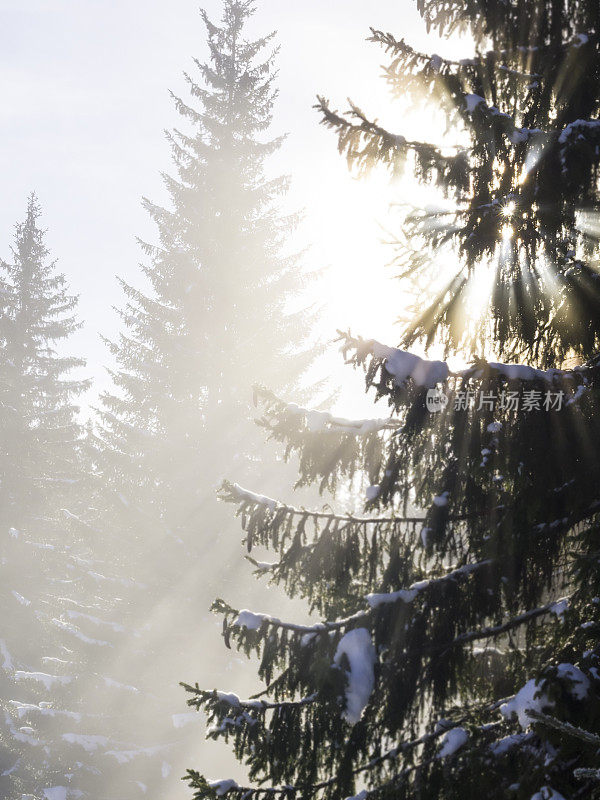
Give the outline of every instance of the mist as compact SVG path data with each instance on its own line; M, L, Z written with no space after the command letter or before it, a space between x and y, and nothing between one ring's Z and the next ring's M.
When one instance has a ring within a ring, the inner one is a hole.
M188 706L180 681L250 695L263 689L250 662L225 646L219 621L209 610L214 599L309 621L306 604L269 585L260 547L252 549L230 507L216 496L223 479L286 501L320 507L329 496L307 487L293 493L296 465L284 463L282 448L257 421L252 386L262 385L289 401L341 403L345 388L332 341L338 328L365 324L369 334L385 336L391 326L364 301L389 280L381 231L394 195L386 179L358 185L345 168L312 108L318 91L344 98L352 86L372 104L387 102L368 82L377 76L378 54L364 41L370 25L393 26L407 13L396 1L381 4L374 15L359 3L259 4L245 19L242 4L209 2L206 27L195 4L83 3L3 3L2 62L4 81L2 169L2 374L1 553L3 616L0 638L3 719L0 728L0 796L51 800L191 796L181 779L188 768L208 763L215 774L244 775L233 756L207 736L203 715ZM233 29L249 41L277 32L236 68L246 87L233 102L223 87Z

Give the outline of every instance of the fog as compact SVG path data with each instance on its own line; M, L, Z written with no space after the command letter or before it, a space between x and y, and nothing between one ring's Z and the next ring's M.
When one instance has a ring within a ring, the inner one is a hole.
M173 196L160 174L177 174L163 129L179 128L189 135L194 124L179 116L168 90L190 101L183 74L210 57L200 13L193 2L15 2L1 2L0 60L3 77L0 220L3 302L1 518L3 623L0 629L3 717L0 734L0 797L57 800L76 798L190 797L182 777L191 766L215 777L244 774L225 744L206 739L203 716L188 707L180 681L250 695L262 689L254 660L227 649L209 605L218 596L235 606L308 620L306 605L254 576L234 507L218 501L216 491L224 478L296 506L318 507L330 499L309 486L294 492L295 467L254 421L262 412L252 404L252 383L262 383L289 401L321 403L352 413L364 409L362 375L348 375L332 341L338 328L391 341L401 301L393 280L385 231L395 224L392 204L403 200L387 177L378 173L361 182L350 173L313 106L319 92L344 109L348 94L373 114L393 115L380 74L381 51L365 41L371 25L422 41L426 36L409 0L386 0L371 8L362 2L260 2L244 33L251 38L276 30L276 88L273 120L262 140L289 132L281 147L264 160L263 181L290 174L291 186L269 206L278 217L300 210L303 218L272 253L273 232L238 227L222 213L182 230L153 209L173 207ZM208 259L209 243L218 266L209 284L182 286L195 258ZM225 181L227 164L216 169L218 192L231 193L232 215L239 221L243 203ZM260 273L255 293L237 258L241 251ZM213 22L221 19L222 3L211 0L204 5ZM272 278L289 258L279 293ZM208 201L198 189L199 216ZM350 511L361 504L347 497Z

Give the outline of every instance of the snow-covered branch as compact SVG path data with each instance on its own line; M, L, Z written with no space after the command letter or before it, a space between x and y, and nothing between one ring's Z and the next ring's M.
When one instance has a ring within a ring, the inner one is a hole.
M440 585L449 581L457 581L468 578L472 574L483 567L490 566L493 562L490 558L473 564L467 564L455 569L440 577L415 583L407 589L403 589L388 593L377 593L369 594L366 599L371 608L377 608L384 605L400 601L406 603L411 603L417 596L421 592L429 588L433 585Z
M306 424L307 429L311 432L318 432L329 430L359 436L363 436L383 430L397 430L402 424L399 420L391 418L379 419L351 419L335 416L328 412L302 407L294 403L286 403L283 410L290 415L302 417Z
M473 365L454 372L445 361L430 361L402 349L388 346L373 339L369 340L354 337L339 330L339 340L344 341L343 350L354 349L360 360L364 360L365 354L383 362L384 367L397 385L402 385L410 379L418 386L430 389L438 383L442 383L450 377L479 379L486 375L495 376L509 381L544 382L551 384L563 381L570 381L580 384L593 367L580 366L565 370L555 368L544 370L522 364L507 364L476 359Z
M573 773L575 777L579 780L589 780L600 781L600 769L588 768L576 768Z
M460 727L470 716L464 715L456 721L443 720L436 724L433 730L412 740L402 742L379 755L372 758L367 762L352 769L352 777L356 778L377 768L387 762L391 762L411 751L443 737L444 741L435 759L450 757L460 748L459 739L453 740L454 733L461 734L460 741L466 742L464 729ZM218 796L230 794L249 798L263 794L285 798L290 792L297 793L312 794L335 785L340 781L337 776L311 784L290 784L279 787L261 787L239 786L236 782L229 779L211 782L207 785L217 792ZM478 713L495 710L502 700L488 705L483 709L478 709ZM406 769L401 774L406 775L423 765L418 764ZM492 725L480 726L481 731L489 731ZM363 791L358 797L365 798L371 793ZM399 776L393 776L395 781Z
M195 694L195 698L188 700L188 704L198 707L210 703L213 707L218 704L222 704L234 710L242 710L258 712L270 710L307 706L313 704L317 698L316 694L296 700L273 701L253 698L242 700L234 693L215 690L211 691L203 690L197 685L193 686L183 683L181 685L189 692Z
M374 524L419 523L424 521L427 517L421 516L383 516L374 517L356 516L352 514L341 514L320 510L314 510L299 508L285 504L273 499L253 492L240 486L236 483L224 481L219 491L219 498L227 502L234 502L257 506L263 506L272 512L276 512L286 517L299 517L328 520L351 524L367 525Z
M388 593L370 594L365 598L369 608L342 619L331 621L323 621L310 625L287 622L268 614L251 611L246 609L240 610L235 609L221 600L216 601L213 607L215 611L233 618L232 626L257 632L264 625L304 635L311 634L320 635L348 628L359 622L366 622L380 606L398 603L411 604L420 593L449 581L457 581L466 579L476 571L492 564L492 560L488 559L474 564L469 564L456 568L441 576L417 582L407 588Z
M300 406L298 404L284 401L268 390L262 387L254 386L255 398L277 406L279 413L288 417L301 419L308 433L317 433L330 431L359 437L377 433L383 430L397 430L402 427L402 422L395 417L379 418L355 419L336 416L329 412ZM264 500L270 500L270 498L260 498Z

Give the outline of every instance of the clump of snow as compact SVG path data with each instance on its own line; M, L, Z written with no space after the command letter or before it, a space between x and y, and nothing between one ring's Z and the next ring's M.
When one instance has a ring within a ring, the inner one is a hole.
M457 727L448 731L444 736L442 740L440 749L437 758L444 758L452 755L465 745L469 737L468 731L461 727Z
M383 360L386 371L393 376L397 385L401 385L411 377L417 386L432 389L439 383L443 383L450 375L481 377L484 373L483 367L472 367L456 372L451 372L447 362L426 360L412 353L385 345L375 340L370 341L372 356ZM489 362L486 367L509 380L530 381L546 381L552 383L558 378L574 378L574 373L581 371L580 368L565 371L553 368L542 370L526 365ZM523 137L539 133L538 129L519 129L511 135L517 142ZM467 95L467 105L474 107L485 100L477 95ZM491 108L490 111L502 116L509 116L500 113L497 109ZM600 119L588 124L600 126ZM571 125L578 125L577 121Z
M226 717L219 723L221 724L208 727L206 731L207 736L209 736L227 731L229 726L238 727L241 717L235 718L230 717Z
M308 647L309 644L312 644L317 637L317 631L325 627L324 625L318 623L313 626L313 631L304 634L300 639L300 647Z
M159 745L157 746L141 748L136 750L126 750L120 751L114 750L106 751L105 755L114 757L118 763L122 765L130 763L140 756L145 756L150 758L154 757L158 754L165 751L166 747Z
M72 719L76 721L80 721L82 717L81 712L74 712L66 710L56 709L46 702L41 702L37 705L31 703L27 703L16 700L10 700L8 704L14 707L19 719L34 713L49 717L62 716Z
M523 741L527 738L529 734L523 733L512 734L502 738L490 744L490 749L495 756L502 756L515 747L521 745Z
M72 733L62 733L62 739L70 744L75 744L81 746L86 752L91 753L96 751L100 747L105 747L108 743L108 738L100 735L87 735Z
M372 351L375 358L383 358L386 371L394 377L395 383L399 385L411 378L417 386L431 389L448 378L449 370L447 363L440 361L431 361L423 359L416 355L396 348L391 348L374 341Z
M66 611L67 616L72 619L82 619L87 620L98 626L104 625L111 628L115 632L125 632L126 628L119 623L107 620L103 620L97 617L81 612L70 609Z
M345 693L346 701L346 706L343 716L348 723L354 724L359 721L372 693L374 686L374 666L376 662L376 654L370 632L364 628L357 628L347 632L339 641L334 658L334 665L340 666L344 654L348 661L347 684Z
M248 630L259 630L265 620L272 619L269 615L250 611L250 610L245 609L240 611L236 619L233 623L234 625L245 628Z
M67 787L61 786L57 786L44 789L44 795L43 793L44 800L67 800L68 795L68 791Z
M529 137L528 136L527 129L520 129L516 128L516 129L508 134L508 137L512 144L516 144L515 145L523 143L527 141Z
M495 434L500 432L502 428L502 423L496 421L489 424L487 426L486 430L490 433Z
M105 676L100 676L104 682L107 687L120 689L136 694L141 690L134 686L121 683L109 677Z
M240 707L241 703L238 695L234 693L228 693L221 691L216 692L218 700L226 703L233 707Z
M565 800L564 796L549 786L544 786L537 792L531 797L531 800Z
M485 104L485 99L479 95L475 94L466 94L464 98L467 112L471 114L473 113L476 107L482 103Z
M519 128L515 127L513 131L506 134L512 144L517 145L526 142L535 137L539 137L543 135L543 130L539 128L529 128L525 127ZM538 85L537 81L529 85L529 88L536 88Z
M562 621L563 621L565 613L568 611L569 606L569 602L568 598L563 598L558 600L549 608L550 612L554 614Z
M382 488L378 485L373 485L366 488L366 497L367 501L374 501L379 495Z
M368 792L367 790L363 790L358 794L354 796L345 798L345 800L366 800L368 796Z
M505 718L510 719L513 715L517 716L519 723L523 729L527 728L534 720L528 713L530 711L541 712L545 709L553 707L554 702L548 699L536 679L530 679L519 691L512 699L500 707L500 711Z
M429 580L425 580L413 584L407 589L402 589L394 592L384 593L372 593L366 596L366 600L371 608L376 608L384 604L394 603L400 600L407 604L412 602L416 598L417 594L431 584Z
M552 368L547 370L541 370L527 365L517 364L506 364L489 362L488 366L509 380L531 381L536 380L543 380L551 382L558 376L562 374L561 370Z
M259 561L247 555L245 557L256 569L262 573L266 572L278 566L279 566L279 562L271 562Z
M71 682L72 678L68 676L60 676L50 675L46 673L38 672L29 672L18 670L14 674L15 680L19 681L26 680L33 680L44 684L46 690L49 691L53 685L58 684L64 685Z
M527 728L534 720L528 712L532 711L541 713L554 707L554 701L548 698L541 686L539 680L531 679L524 685L514 697L499 709L506 719L516 715L522 728ZM556 666L556 673L558 678L567 682L570 693L577 700L581 701L586 698L590 687L589 678L577 667L567 662Z
M558 142L561 144L565 144L571 136L571 135L576 133L579 134L586 129L591 130L600 127L600 120L592 120L578 119L568 124L561 132L558 138Z
M442 58L437 54L432 54L429 63L430 68L435 72L439 72L441 68L442 64Z
M104 647L106 646L110 647L114 646L108 641L95 639L84 634L77 626L62 619L53 618L51 623L70 633L83 642L87 644L92 644Z
M210 788L214 789L218 796L222 796L226 794L230 791L237 789L239 787L236 781L231 779L227 779L223 780L214 781L209 783Z
M437 579L420 581L413 584L407 589L403 589L388 593L372 594L367 595L366 599L371 608L375 608L383 604L389 603L393 603L400 600L406 603L412 602L419 593L428 587L434 582L438 582L446 580L455 580L469 576L473 572L480 568L489 564L489 559L478 562L464 565L451 571Z
M288 413L304 417L307 428L310 432L319 432L327 430L331 430L358 436L363 436L390 428L398 428L402 423L392 418L360 419L356 420L335 416L328 412L304 408L294 403L288 403L285 407Z
M269 497L257 494L240 486L238 483L234 483L231 488L238 496L240 500L243 500L254 504L266 506L270 511L274 511L277 505L277 501Z
M589 678L577 667L568 663L563 663L557 666L557 674L559 678L568 680L569 688L571 694L575 699L580 701L586 699L590 686Z
M577 388L571 397L567 400L566 405L569 406L577 402L586 391L587 391L588 387L586 384L582 383Z

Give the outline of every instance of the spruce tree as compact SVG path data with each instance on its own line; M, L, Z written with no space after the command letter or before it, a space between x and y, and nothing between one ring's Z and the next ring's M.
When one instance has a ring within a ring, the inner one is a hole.
M191 746L195 725L180 731L172 727L185 709L178 684L181 664L192 660L210 670L203 637L190 637L190 626L206 615L214 591L198 584L198 564L213 559L229 574L230 544L223 534L231 520L215 500L216 475L232 474L239 480L255 467L264 440L249 414L256 381L291 389L315 356L312 334L313 309L297 310L306 274L301 259L290 244L299 217L281 212L289 179L272 176L269 160L283 144L283 137L273 138L270 128L277 95L274 34L252 40L247 33L255 3L224 0L222 20L216 25L202 12L209 54L206 63L196 58L194 73L185 75L191 97L188 103L173 94L182 127L167 134L173 157L173 175L164 175L169 202L163 207L146 200L144 205L156 227L157 244L141 243L146 261L142 268L146 289L121 281L126 303L120 313L124 331L109 347L115 361L114 391L102 397L98 428L92 440L96 485L94 524L102 533L96 553L137 586L119 591L141 637L133 650L124 643L119 652L119 681L142 689L137 713L129 717L129 737L135 738L142 718L158 744L168 747L178 740L178 753ZM138 773L140 782L157 787L151 768ZM145 585L146 599L140 599L139 585Z
M13 525L22 516L29 516L43 508L44 500L59 482L68 486L76 471L80 432L74 400L86 387L86 382L70 378L70 372L84 363L79 359L57 353L55 347L70 336L79 325L72 314L78 298L68 295L64 276L56 272L55 264L49 261L43 232L37 224L41 212L35 195L30 195L25 222L16 226L12 263L2 262L2 304L0 369L2 373L0 401L3 409L0 431L2 446L2 461L0 465L0 503L3 514L8 512Z
M600 797L600 680L598 530L600 464L598 460L598 249L594 217L598 206L600 25L597 4L579 0L494 2L418 0L427 28L442 34L470 31L476 53L458 61L421 53L388 32L371 32L392 57L385 75L397 97L433 103L446 114L458 146L412 140L370 119L356 105L342 115L320 98L322 121L339 134L339 148L358 172L383 164L397 175L409 167L420 181L440 189L447 207L408 210L397 245L404 283L418 294L398 348L342 332L339 337L346 360L365 371L366 387L390 406L389 416L353 421L288 403L263 390L261 426L299 462L299 484L317 483L322 490L364 486L364 513L294 507L231 483L223 484L222 499L237 506L248 550L261 546L275 550L275 561L257 565L257 571L306 601L319 620L292 622L215 601L214 610L223 617L224 644L258 656L261 686L251 699L187 683L191 705L208 712L210 737L226 739L249 770L245 782L189 771L187 778L197 798L341 798L569 800ZM429 345L445 350L444 361L426 358ZM493 355L522 363L492 361Z
M173 95L176 107L188 130L168 133L176 174L163 176L170 200L168 209L145 200L145 206L157 228L158 245L142 244L149 261L142 269L152 288L148 294L122 281L127 303L121 314L126 331L109 347L118 364L113 375L116 391L103 397L100 465L107 477L145 527L152 518L162 543L165 535L183 536L192 523L195 531L207 493L212 497L212 478L208 478L207 464L226 463L232 468L232 450L243 465L243 451L252 453L252 429L245 420L254 382L261 381L279 387L294 383L315 355L306 343L310 334L311 311L295 312L289 304L303 285L303 271L297 256L289 252L289 238L298 217L281 215L277 205L287 189L288 178L269 178L266 161L282 145L283 137L271 138L269 132L276 97L273 34L251 41L244 30L255 9L253 1L225 0L221 24L216 25L202 12L208 38L209 61L195 60L198 76L185 75L191 93L191 104Z
M0 364L0 498L0 596L3 612L0 628L0 797L58 799L108 796L112 782L119 782L119 797L139 797L138 776L144 771L158 787L168 772L168 753L141 730L131 731L127 716L134 714L141 720L140 705L153 702L139 690L115 680L114 652L126 642L129 650L135 649L136 638L120 595L141 589L115 573L115 564L103 561L98 541L103 532L89 523L91 484L77 402L88 383L71 375L84 362L68 354L68 339L78 325L75 315L77 298L69 294L66 280L49 257L37 198L30 196L25 221L16 227L11 261L1 263L2 301Z

